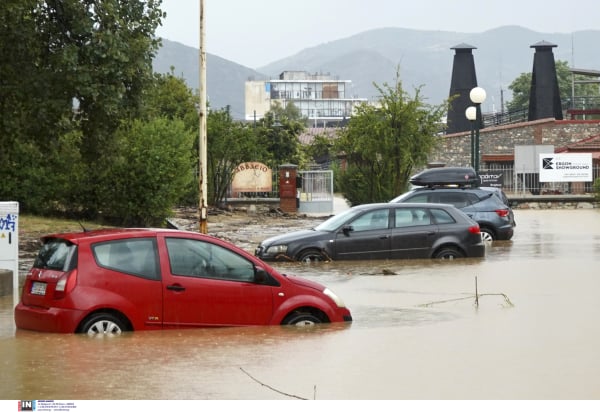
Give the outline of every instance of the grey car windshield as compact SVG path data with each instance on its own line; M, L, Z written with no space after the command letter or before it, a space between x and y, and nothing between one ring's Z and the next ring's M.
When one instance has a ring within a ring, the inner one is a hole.
M351 221L354 217L363 212L362 210L349 209L339 214L334 216L333 216L319 225L314 228L317 231L334 231L338 229L343 225L349 221Z

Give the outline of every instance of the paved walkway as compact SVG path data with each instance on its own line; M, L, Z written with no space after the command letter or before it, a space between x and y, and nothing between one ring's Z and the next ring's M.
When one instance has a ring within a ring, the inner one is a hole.
M350 208L350 206L344 197L343 197L339 194L335 194L334 197L334 214L337 214L341 212Z
M324 216L328 216L337 214L341 212L350 208L350 206L346 200L342 195L338 194L334 194L333 205L333 212L306 213L307 216L319 217Z

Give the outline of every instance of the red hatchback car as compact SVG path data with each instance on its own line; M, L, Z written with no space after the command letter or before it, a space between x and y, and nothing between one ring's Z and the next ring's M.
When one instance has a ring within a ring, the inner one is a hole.
M15 309L15 320L17 328L48 332L99 334L119 334L124 331L216 326L271 325L307 325L332 322L352 322L351 313L331 290L313 281L282 274L259 259L231 244L210 236L193 232L165 229L104 229L94 231L49 235L42 238L42 246L24 284L21 299Z

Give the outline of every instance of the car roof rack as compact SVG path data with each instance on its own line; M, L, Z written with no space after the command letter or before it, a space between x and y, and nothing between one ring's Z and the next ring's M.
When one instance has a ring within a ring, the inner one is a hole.
M427 169L413 176L408 181L415 186L438 187L458 187L463 188L480 186L480 179L477 173L473 168L463 167L440 167Z

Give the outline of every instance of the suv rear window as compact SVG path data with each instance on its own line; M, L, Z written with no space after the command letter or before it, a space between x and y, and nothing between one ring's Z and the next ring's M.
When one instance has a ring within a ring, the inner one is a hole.
M446 211L442 209L431 209L431 212L433 215L437 224L449 224L454 223L456 222L454 218Z
M34 268L55 270L62 271L68 271L74 269L77 265L77 247L72 243L63 239L55 238L46 238L33 264Z
M424 192L426 193L418 193L414 195L409 197L406 201L408 203L428 203L429 201L429 192Z
M446 193L442 192L438 194L439 203L451 204L458 208L462 208L466 207L469 203L465 194L466 193L458 192Z
M438 202L440 203L451 204L460 209L471 205L477 203L481 200L474 194L469 192L463 191L458 192L438 192Z

